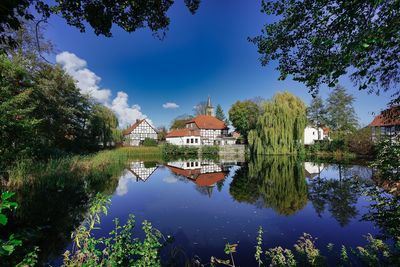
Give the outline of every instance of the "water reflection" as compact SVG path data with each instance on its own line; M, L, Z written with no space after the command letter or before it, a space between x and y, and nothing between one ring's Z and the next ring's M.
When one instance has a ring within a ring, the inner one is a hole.
M225 163L224 165L215 162L211 160L190 160L188 161L178 161L168 162L166 165L173 174L184 177L196 184L196 190L202 194L211 197L213 190L216 185L220 192L224 184L224 179L228 176L229 172L230 165Z
M146 162L142 161L134 161L129 163L127 168L119 180L116 192L117 195L122 196L128 193L128 185L130 181L134 181L139 182L139 181L146 182L150 177L158 168L157 162L147 161Z
M302 209L307 203L307 185L305 179L303 164L294 158L290 157L254 157L249 161L247 165L236 171L233 177L233 180L230 185L230 194L238 201L251 203L264 208L272 208L278 213L284 215L291 215Z
M367 184L372 175L367 168L357 168L353 166L333 165L326 168L326 175L322 176L321 171L308 180L308 197L312 204L318 216L321 217L325 210L328 210L330 214L342 227L346 225L358 215L357 203L359 198L362 196L363 189ZM333 175L328 171L334 171L335 175Z

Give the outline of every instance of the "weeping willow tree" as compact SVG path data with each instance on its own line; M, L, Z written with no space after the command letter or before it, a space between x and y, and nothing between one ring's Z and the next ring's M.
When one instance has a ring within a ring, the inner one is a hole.
M265 102L264 107L264 112L258 119L257 124L255 129L249 132L248 140L252 154L291 154L296 153L301 146L307 121L306 114L306 105L297 97L287 92L277 93L272 100Z
M308 190L304 172L304 167L301 161L293 157L281 157L275 156L271 157L255 156L249 160L248 165L237 170L230 185L230 194L236 201L250 203L265 208L271 208L280 215L292 215L304 208L308 200Z

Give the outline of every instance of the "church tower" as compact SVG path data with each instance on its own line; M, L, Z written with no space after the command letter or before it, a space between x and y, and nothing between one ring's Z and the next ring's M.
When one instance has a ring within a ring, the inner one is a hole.
M209 95L208 98L206 109L206 115L213 116L214 111L212 106L211 103L211 99Z

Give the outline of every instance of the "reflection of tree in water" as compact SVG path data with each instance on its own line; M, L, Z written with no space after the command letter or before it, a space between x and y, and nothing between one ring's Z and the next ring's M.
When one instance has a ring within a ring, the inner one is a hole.
M393 195L386 192L382 189L378 188L373 185L366 190L366 194L372 203L370 205L367 213L363 215L362 219L373 222L375 225L381 229L382 238L387 238L395 240L400 242L400 196Z
M203 186L195 185L195 188L200 194L209 196L210 198L213 192L214 186Z
M34 246L38 246L40 250L39 255L39 261L41 264L60 256L65 251L65 247L71 242L71 234L79 224L83 221L92 201L98 192L102 192L103 194L110 195L115 191L118 183L118 178L125 167L123 166L113 166L113 169L106 170L91 174L87 176L78 173L67 171L57 175L44 175L26 183L7 189L16 192L16 200L18 203L18 207L14 215L9 218L9 222L6 226L1 228L0 239L9 233L18 233L17 237L23 241L23 246L18 248L11 256L2 259L2 266L14 266L16 262L20 261L22 257L32 250Z
M307 185L305 180L303 164L294 158L290 157L265 157L259 156L251 159L247 165L237 170L230 185L230 193L238 202L246 202L258 205L265 208L272 208L280 214L287 215L293 214L302 209L307 204Z
M312 203L317 214L321 217L326 208L327 208L333 217L338 221L341 226L347 225L351 219L356 217L358 213L356 205L358 199L361 195L363 186L365 183L356 173L352 167L345 167L341 165L337 165L338 179L327 179L317 176L310 180L308 187L309 194L308 197Z

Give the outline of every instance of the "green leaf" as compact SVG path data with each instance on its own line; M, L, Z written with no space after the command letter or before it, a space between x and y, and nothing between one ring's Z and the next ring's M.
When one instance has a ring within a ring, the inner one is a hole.
M4 245L3 244L2 249L6 251L10 254L14 251L14 246L10 245Z
M2 200L5 200L11 198L14 194L15 196L15 192L11 192L8 191L4 192L3 192L1 196Z
M5 225L6 225L8 220L6 216L4 214L0 214L0 224Z

